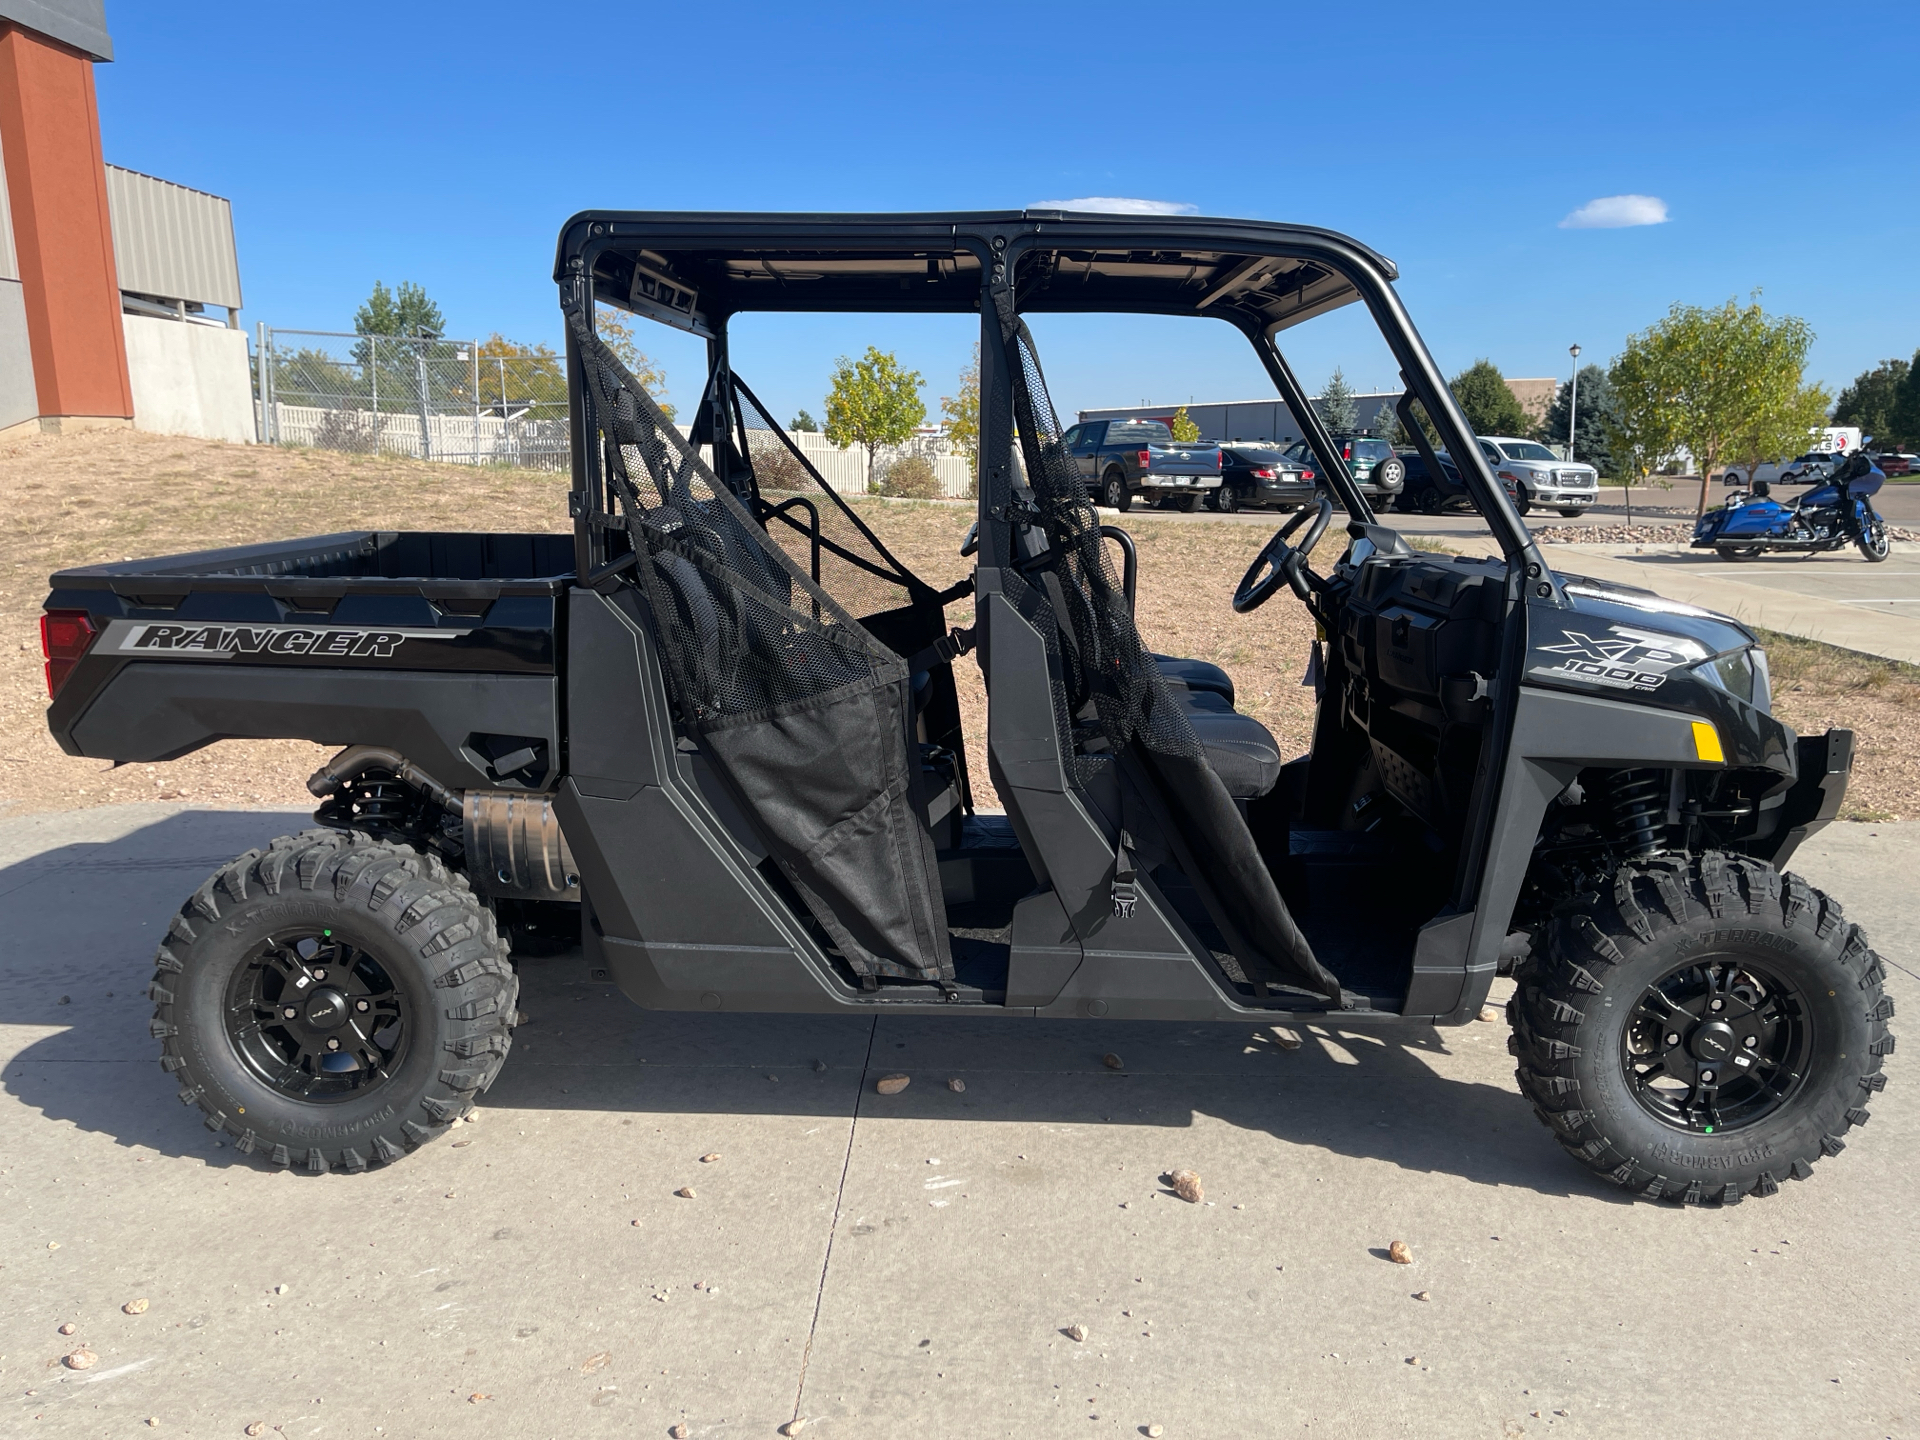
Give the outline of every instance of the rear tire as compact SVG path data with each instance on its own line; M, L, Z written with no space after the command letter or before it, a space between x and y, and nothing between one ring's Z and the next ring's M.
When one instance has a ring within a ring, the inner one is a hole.
M1519 1086L1541 1120L1579 1164L1646 1199L1720 1205L1775 1192L1782 1180L1810 1178L1813 1164L1844 1149L1843 1134L1870 1118L1863 1104L1885 1085L1881 1058L1894 1050L1883 965L1858 927L1844 921L1839 905L1798 877L1745 857L1713 852L1697 857L1655 859L1622 867L1604 895L1558 917L1515 972L1518 988L1508 1007Z
M1103 478L1103 497L1107 508L1123 513L1128 512L1131 507L1132 496L1126 484L1124 473L1117 468L1109 470Z
M1228 514L1235 513L1240 507L1240 498L1232 486L1223 483L1222 486L1208 494L1208 507L1219 513Z
M1515 493L1514 502L1517 512L1524 517L1531 513L1533 505L1527 490L1523 486Z
M174 918L156 956L151 1033L162 1042L162 1067L181 1081L180 1100L204 1111L206 1128L234 1137L236 1150L315 1174L397 1160L467 1113L496 1075L508 1051L519 986L491 914L438 858L361 834L316 830L282 838L236 859L208 880Z
M1441 514L1445 507L1445 502L1437 488L1430 486L1420 491L1416 501L1419 511L1424 514L1434 516Z

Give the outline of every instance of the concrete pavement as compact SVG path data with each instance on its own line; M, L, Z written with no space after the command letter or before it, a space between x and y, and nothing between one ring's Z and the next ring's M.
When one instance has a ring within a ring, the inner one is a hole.
M221 859L304 822L304 816L143 805L16 819L0 838L0 1408L7 1434L237 1436L256 1421L283 1435L660 1436L768 1436L799 1413L821 1437L976 1436L1248 1436L1642 1436L1687 1433L1881 1437L1920 1435L1920 1279L1911 1218L1920 1122L1899 1054L1869 1124L1809 1182L1723 1212L1654 1208L1591 1180L1560 1153L1514 1090L1503 1025L1347 1033L1330 1026L1290 1053L1254 1027L648 1015L589 979L577 954L525 965L526 1024L479 1120L389 1169L317 1178L267 1170L216 1142L157 1068L144 995L154 943L174 908ZM1909 1013L1920 998L1919 902L1899 879L1920 864L1920 827L1846 825L1822 832L1795 867L1841 897L1892 965L1888 989ZM1156 1178L1176 1165L1202 1173L1208 1204L1181 1203ZM56 1358L84 1342L101 1356L93 1371L65 1371ZM914 1077L901 1096L877 1097L872 1079L895 1069ZM1412 1268L1383 1260L1392 1239L1412 1245Z

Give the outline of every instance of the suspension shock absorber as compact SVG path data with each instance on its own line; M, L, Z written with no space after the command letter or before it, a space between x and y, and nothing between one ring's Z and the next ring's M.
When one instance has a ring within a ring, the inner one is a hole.
M1618 771L1609 778L1609 798L1615 822L1616 837L1629 859L1645 859L1664 849L1663 831L1667 806L1668 779L1663 771L1642 769Z
M356 824L370 830L401 828L405 823L410 795L407 787L392 775L375 770L361 776L351 783L352 799Z

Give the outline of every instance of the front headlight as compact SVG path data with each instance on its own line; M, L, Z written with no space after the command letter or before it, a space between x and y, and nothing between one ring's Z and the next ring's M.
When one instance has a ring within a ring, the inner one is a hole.
M1757 645L1713 658L1694 667L1694 672L1709 683L1725 690L1766 713L1770 713L1770 679L1765 651Z

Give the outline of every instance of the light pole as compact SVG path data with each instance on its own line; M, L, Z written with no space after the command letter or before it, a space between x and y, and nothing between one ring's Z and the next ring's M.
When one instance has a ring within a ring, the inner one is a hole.
M1578 358L1582 349L1577 343L1570 346L1569 352L1574 362L1572 376L1570 397L1568 462L1575 460L1574 443L1577 414Z

